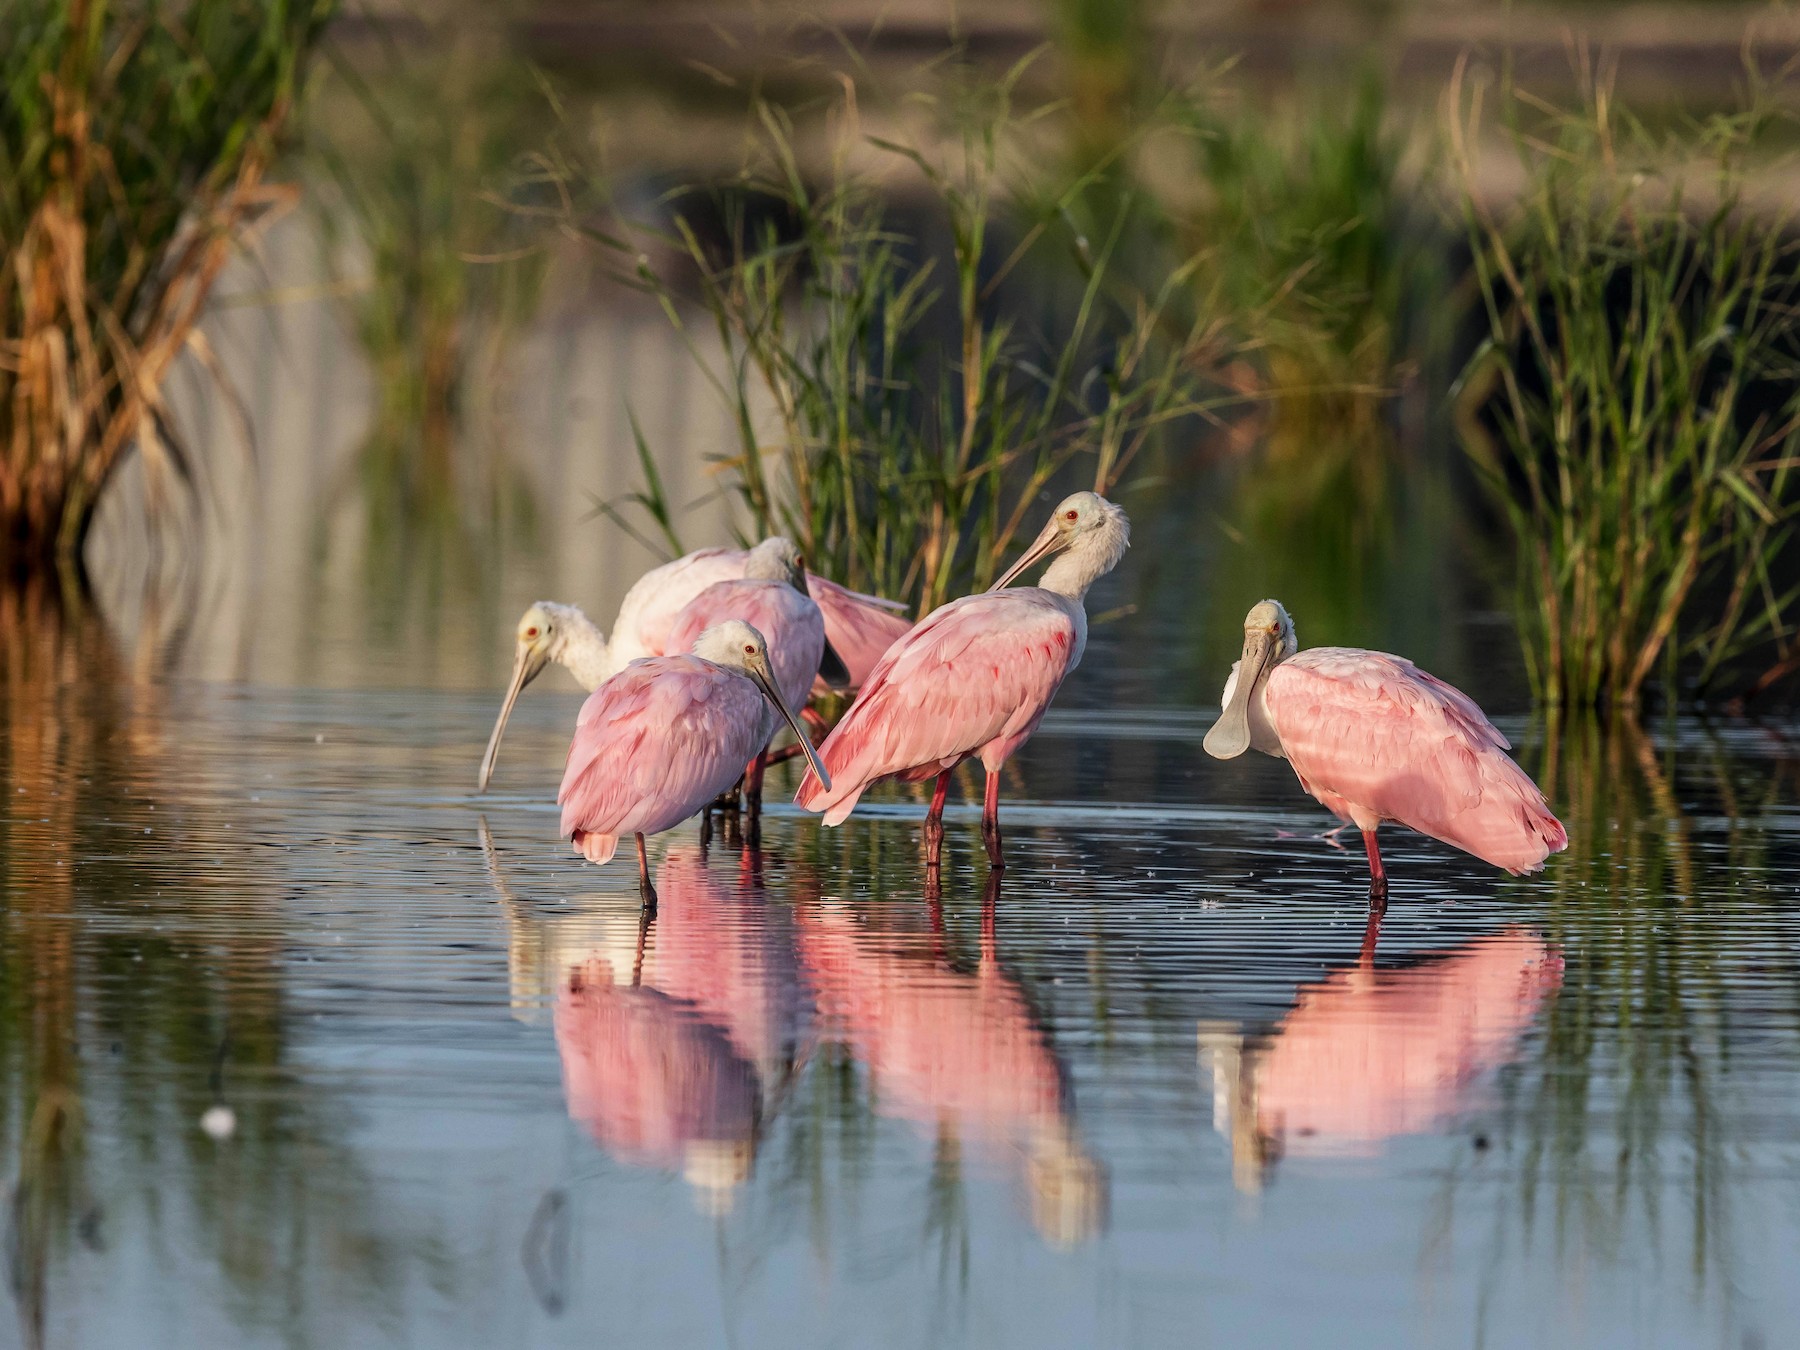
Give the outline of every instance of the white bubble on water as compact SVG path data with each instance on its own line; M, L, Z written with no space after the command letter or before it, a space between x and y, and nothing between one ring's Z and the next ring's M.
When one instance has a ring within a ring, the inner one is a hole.
M221 1103L208 1108L200 1117L199 1124L202 1131L215 1141L223 1142L231 1138L235 1131L237 1123L235 1113L230 1107Z

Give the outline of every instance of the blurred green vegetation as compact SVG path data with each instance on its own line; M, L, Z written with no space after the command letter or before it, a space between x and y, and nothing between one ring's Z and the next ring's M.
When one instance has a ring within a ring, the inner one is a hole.
M530 531L534 516L529 490L507 449L504 411L512 349L537 309L547 265L540 232L529 219L497 200L554 119L553 96L526 63L492 49L492 34L479 27L464 35L454 24L420 51L388 39L355 53L334 49L330 72L314 94L304 163L328 270L337 280L348 322L368 362L375 405L362 447L330 498L332 508L353 503L365 530L362 558L372 594L382 598L371 620L385 631L413 623L422 635L438 631L441 607L486 584L492 570L483 564L505 526Z
M190 352L213 366L197 324L208 295L233 246L257 219L288 199L262 180L313 46L332 8L330 0L11 0L0 28L0 249L8 279L0 291L0 540L16 573L60 563L78 573L81 548L97 500L128 451L135 446L149 473L152 506L193 482L193 467L163 403L162 383L177 360Z
M631 269L629 280L656 297L693 354L697 370L730 412L740 444L720 461L728 488L747 510L750 534L788 533L826 573L929 609L992 580L1020 530L1035 531L1044 492L1064 481L1113 492L1154 436L1204 411L1209 392L1197 359L1208 325L1188 301L1189 264L1173 257L1151 289L1134 285L1114 257L1138 203L1126 193L1096 238L1076 228L1070 208L1095 181L1091 172L1039 197L1029 215L1010 214L1020 199L1007 191L1022 130L1040 115L1014 102L1021 65L1000 85L952 91L930 105L944 133L928 146L873 138L867 143L911 171L926 218L948 231L947 254L928 255L849 155L860 147L853 101L845 103L829 174L816 186L801 167L790 113L758 101L756 142L748 165L733 182L670 198L657 267L647 241L659 222L623 222L618 236L580 227ZM1024 332L1009 284L1062 298L1041 333ZM652 480L635 500L661 522L671 513ZM720 227L709 237L695 223L691 204L704 200Z
M1727 662L1753 647L1773 645L1783 656L1795 623L1792 557L1795 452L1800 446L1799 332L1793 318L1794 237L1786 214L1752 198L1753 155L1780 109L1767 91L1754 86L1744 107L1655 133L1618 104L1602 70L1584 84L1582 105L1567 112L1503 85L1498 119L1508 129L1523 185L1515 201L1498 208L1481 194L1472 144L1482 125L1478 95L1457 98L1458 167L1489 335L1471 362L1472 400L1492 418L1466 418L1467 439L1517 550L1517 619L1535 691L1546 702L1635 709L1655 675L1673 699L1687 674L1703 689Z

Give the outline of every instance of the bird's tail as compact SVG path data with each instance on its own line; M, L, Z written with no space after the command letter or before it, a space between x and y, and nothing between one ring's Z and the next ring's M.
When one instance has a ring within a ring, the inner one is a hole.
M833 788L828 792L808 767L796 794L795 801L804 810L824 813L823 825L836 826L851 814L867 785L862 783L839 782L835 768L827 760L827 771L833 775Z
M601 834L578 829L571 834L571 842L576 852L594 864L604 864L610 861L615 854L619 839L617 835Z

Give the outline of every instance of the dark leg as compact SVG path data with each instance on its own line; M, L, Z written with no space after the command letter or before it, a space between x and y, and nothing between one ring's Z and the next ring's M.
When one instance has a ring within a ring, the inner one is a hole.
M1372 896L1359 957L1361 964L1368 966L1372 965L1376 951L1381 923L1386 911L1386 902L1384 897L1378 901Z
M796 742L772 751L766 752L764 757L765 767L770 767L799 757L802 753L801 748Z
M644 910L653 915L657 906L657 895L651 881L648 869L646 843L644 834L638 832L635 836L640 872L640 893Z
M993 869L1003 869L1005 865L998 814L999 773L991 770L987 775L984 810L982 822L982 835Z
M700 814L700 848L702 859L706 857L711 841L713 829L712 818L715 803L708 803L702 810Z
M1387 900L1387 876L1380 856L1375 830L1364 830L1363 835L1371 873L1370 892L1370 903L1372 909L1378 908L1384 911Z
M640 986L646 950L646 940L655 918L654 903L641 908L639 929L632 970L631 987L636 988Z
M929 870L939 868L943 834L942 816L950 778L950 770L945 770L939 774L935 782L932 800L925 820L924 833L927 854L926 863Z
M760 814L762 798L762 786L766 757L766 749L760 752L747 768L745 776L745 795L748 822L744 838L750 848L760 847Z

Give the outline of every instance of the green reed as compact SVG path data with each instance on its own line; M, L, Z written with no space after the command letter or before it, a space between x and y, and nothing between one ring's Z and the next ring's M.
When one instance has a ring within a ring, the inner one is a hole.
M332 7L329 0L12 0L0 25L0 254L7 278L0 290L0 538L16 569L57 560L78 567L80 546L102 489L134 445L146 466L153 494L191 481L192 466L168 420L161 387L176 362L191 353L216 371L197 323L212 285L244 231L289 197L262 179L312 46Z
M1566 961L1562 990L1546 1007L1536 1068L1520 1077L1511 1103L1521 1164L1517 1224L1527 1243L1540 1233L1561 1249L1590 1249L1610 1260L1642 1238L1677 1263L1683 1253L1696 1292L1728 1282L1738 1228L1729 1203L1749 1085L1734 1082L1732 1027L1741 1013L1733 998L1770 918L1786 904L1761 816L1790 797L1786 766L1736 757L1718 743L1656 743L1634 721L1572 712L1550 717L1539 776L1569 829L1570 849L1553 861L1546 929ZM1680 1213L1661 1212L1669 1195L1679 1196ZM1776 1014L1791 1028L1795 1013Z
M1771 116L1763 101L1658 135L1617 105L1605 76L1585 80L1579 108L1560 111L1510 86L1503 90L1499 117L1524 180L1514 207L1497 211L1483 190L1472 144L1482 128L1481 97L1453 87L1453 138L1488 336L1465 376L1477 415L1466 418L1472 455L1518 546L1518 621L1535 690L1548 703L1636 707L1650 678L1690 668L1702 686L1749 646L1788 636L1795 593L1779 581L1775 564L1794 528L1791 473L1800 425L1791 369L1793 244L1785 215L1765 212L1749 196L1750 159Z
M1238 378L1266 390L1272 404L1274 440L1303 443L1300 455L1318 457L1326 446L1381 439L1384 405L1413 365L1414 350L1441 344L1442 235L1420 138L1392 120L1384 83L1376 74L1291 96L1268 108L1220 70L1175 102L1174 116L1191 138L1201 199L1189 214L1188 228L1212 246L1201 274L1216 286L1237 340Z
M674 199L673 265L653 266L638 244L612 239L638 260L631 280L659 299L709 387L730 408L738 444L720 459L722 481L747 512L751 534L788 533L822 571L928 609L991 580L1022 530L1035 530L1047 490L1066 481L1114 492L1157 430L1203 409L1193 354L1205 329L1191 314L1189 265L1166 267L1154 288L1131 285L1116 254L1139 203L1127 192L1091 238L1074 225L1074 209L1099 171L1078 175L1060 191L1030 195L1018 182L1026 135L1042 114L1015 106L1016 69L995 87L937 101L943 133L925 146L860 137L853 98L843 105L831 165L815 185L797 155L792 114L764 100L755 103L755 145L747 167L719 198L724 244L703 239L685 212L695 193ZM895 224L890 199L852 156L872 150L899 162L949 236L947 257L931 258ZM1003 286L1053 288L1065 280L1068 304L1044 315L1045 334L1029 333ZM711 330L704 344L691 326L698 321Z
M492 198L536 142L554 106L547 88L522 60L493 52L493 33L484 42L481 13L460 11L423 49L401 48L386 37L352 52L332 47L330 68L309 103L305 166L326 263L373 380L375 407L363 444L332 493L333 503L353 498L364 512L371 593L383 597L376 621L387 628L414 622L435 625L444 597L432 579L455 567L467 585L482 585L494 521L529 518L528 494L504 446L498 407L512 344L536 309L547 262L525 217Z

